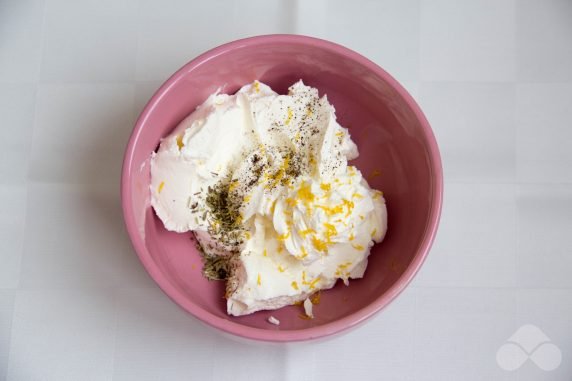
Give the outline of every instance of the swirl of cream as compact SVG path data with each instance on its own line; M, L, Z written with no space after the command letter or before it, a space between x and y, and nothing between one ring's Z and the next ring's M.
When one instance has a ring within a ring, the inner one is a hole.
M376 219L370 217L375 211L374 204L372 199L376 193L369 188L363 179L360 172L353 167L349 166L345 173L328 183L319 181L306 176L298 178L294 184L288 188L285 197L281 197L277 200L273 213L273 224L277 235L277 239L282 242L288 253L306 264L311 263L320 258L327 255L330 248L339 243L352 243L355 249L363 251L369 246L372 238L369 232L376 228ZM362 231L368 232L364 239Z

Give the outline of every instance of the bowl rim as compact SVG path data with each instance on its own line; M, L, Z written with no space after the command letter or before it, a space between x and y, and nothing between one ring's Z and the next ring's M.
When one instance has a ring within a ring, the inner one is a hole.
M348 330L367 320L391 303L408 285L421 267L433 243L438 227L442 208L443 186L443 170L439 151L435 137L429 123L420 108L410 94L387 72L369 59L339 44L318 38L301 35L285 34L272 34L250 37L229 42L207 51L188 62L163 83L150 99L139 116L130 137L125 151L121 176L121 201L125 225L132 244L145 269L166 295L182 308L201 321L223 331L243 338L271 342L286 342L310 340L328 336ZM156 105L170 88L184 78L185 74L208 62L209 60L233 50L272 43L280 43L309 45L318 47L357 62L388 83L403 99L413 112L419 122L428 145L430 162L432 188L431 201L427 227L423 235L423 239L415 256L405 271L389 289L368 305L338 320L318 326L288 331L270 330L246 326L210 313L188 299L173 286L154 263L139 233L131 200L132 186L130 179L132 174L132 162L135 148L143 126Z

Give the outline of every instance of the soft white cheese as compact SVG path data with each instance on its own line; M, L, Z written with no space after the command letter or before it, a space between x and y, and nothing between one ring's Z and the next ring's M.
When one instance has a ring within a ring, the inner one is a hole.
M270 323L274 325L280 325L280 321L276 318L273 316L271 316L266 320Z
M314 318L313 309L313 304L309 297L308 298L304 300L303 305L306 316L307 316L310 318Z
M288 95L278 95L267 86L256 81L239 90L235 95L213 94L174 130L171 135L163 140L157 153L151 158L151 202L157 214L168 230L183 232L192 230L205 250L212 255L238 255L237 265L232 272L227 291L227 308L230 315L242 315L265 309L275 309L306 299L317 290L330 288L341 278L347 285L348 279L363 277L371 245L382 240L387 229L386 204L381 192L371 189L359 171L346 163L359 155L347 129L337 123L334 109L325 96L320 98L316 89L306 86L300 81L290 87ZM237 242L222 239L220 232L224 223L212 206L212 190L218 186L237 209L240 238Z

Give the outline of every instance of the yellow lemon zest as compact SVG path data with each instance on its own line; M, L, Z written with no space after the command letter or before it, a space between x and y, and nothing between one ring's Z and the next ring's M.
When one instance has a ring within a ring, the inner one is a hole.
M362 245L356 244L352 244L352 247L357 250L364 250L364 247Z
M327 243L331 243L331 239L332 237L338 235L337 230L335 226L329 223L323 223L323 227L324 226L326 230L324 234Z
M344 134L344 132L343 131L339 131L334 134L338 137L342 137Z
M257 93L261 92L260 91L260 84L258 80L255 80L254 83L254 88Z
M228 190L230 192L231 192L239 186L239 181L237 180L232 180L229 185Z
M319 282L320 278L319 276L313 280L309 285L310 289L314 289L317 283Z
M342 201L344 206L347 208L346 217L348 217L350 216L353 209L355 205L354 206L354 202L346 199L343 199Z
M309 234L314 234L316 233L314 229L309 228L307 229L298 231L298 234L303 238L304 238Z
M290 207L295 207L297 203L297 200L293 198L286 198L285 200L286 204Z
M315 249L321 252L327 252L328 245L327 244L325 241L319 239L314 235L311 240L313 245Z
M266 247L263 251L263 256L266 257L267 257L267 251Z
M306 203L306 204L314 201L315 197L311 190L311 186L310 183L304 181L300 186L300 187L297 193L297 197L301 200Z
M349 241L353 241L355 238L354 234L355 233L351 232L348 238Z
M309 283L306 280L306 273L304 270L302 273L302 284L306 285L307 284Z
M311 153L310 152L309 161L310 166L314 167L316 163L316 161L315 156Z
M298 285L296 281L293 281L291 284L292 288L296 290L300 290L299 289Z
M293 115L292 109L289 106L287 109L287 117L284 124L289 125L292 119Z
M317 305L320 303L321 295L320 291L316 292L310 296L310 301L311 299L312 304Z
M346 262L344 263L340 263L337 267L335 274L338 277L342 277L342 276L346 277L350 274L349 273L345 271L352 263L353 262Z
M360 199L364 198L364 196L358 193L353 193L352 198L355 198Z
M158 188L158 193L161 193L162 189L163 190L165 183L163 180L159 185Z
M278 235L277 240L282 241L283 241L290 237L290 231L289 231L284 234L280 235Z
M178 137L177 135L176 142L179 149L180 150L184 147L183 138L182 134L181 136L180 134Z
M327 192L331 190L331 184L329 183L321 183L320 186L321 189Z
M257 285L260 286L261 284L261 277L260 272L257 277Z
M376 235L377 229L374 228L371 233L371 237L374 237Z
M285 270L285 268L281 265L278 266L278 271L280 272L284 272Z
M343 211L343 206L342 204L331 207L330 207L322 205L317 205L314 207L321 209L325 212L327 216L330 216L344 212Z
M286 156L278 170L274 174L265 173L264 179L267 183L265 187L267 189L272 189L285 177L286 173L290 166L290 157Z

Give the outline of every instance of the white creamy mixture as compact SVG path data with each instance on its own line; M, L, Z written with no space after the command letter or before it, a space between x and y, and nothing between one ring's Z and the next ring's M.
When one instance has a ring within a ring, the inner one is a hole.
M288 95L279 95L262 83L256 81L239 89L235 95L213 94L175 129L173 133L162 141L158 152L153 154L151 162L151 203L167 230L179 232L193 231L202 248L205 261L205 276L227 279L227 310L230 315L245 315L259 310L274 309L305 300L316 291L333 287L338 279L361 278L367 265L367 258L374 243L382 241L387 229L387 213L382 193L369 187L359 170L346 162L358 156L358 151L347 130L337 123L334 109L325 96L320 98L316 89L306 86L300 81L291 86Z

